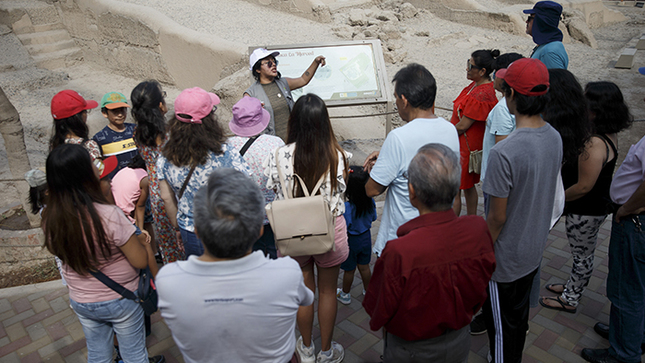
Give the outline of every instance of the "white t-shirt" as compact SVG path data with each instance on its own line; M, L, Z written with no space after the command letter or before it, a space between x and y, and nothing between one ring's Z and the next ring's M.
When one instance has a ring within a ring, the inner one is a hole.
M447 146L459 156L459 144L458 135L455 127L445 119L439 117L432 119L416 119L389 133L382 147L377 160L370 174L371 178L379 184L388 187L379 232L373 250L379 256L388 241L397 238L396 231L402 224L420 215L417 210L410 204L408 191L408 180L404 175L411 161L416 154L419 148L429 143L439 143Z
M312 304L314 299L313 292L305 286L301 269L296 261L288 257L272 260L265 257L260 250L239 259L217 262L205 262L192 255L187 261L180 261L166 265L160 271L156 279L161 314L171 331L174 339L186 362L267 362L284 363L290 360L295 350L295 327L298 308Z
M502 98L498 102L494 108L489 112L486 123L486 127L483 140L483 149L480 179L483 182L488 163L488 157L490 153L490 149L495 145L495 135L508 135L516 128L515 116L510 113L507 106L506 99Z

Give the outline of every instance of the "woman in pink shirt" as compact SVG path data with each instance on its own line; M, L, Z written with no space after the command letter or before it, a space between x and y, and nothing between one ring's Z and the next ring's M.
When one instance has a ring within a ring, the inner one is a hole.
M113 338L116 333L121 355L126 362L149 363L145 345L144 314L140 305L133 300L125 299L92 276L89 271L100 271L127 289L134 291L138 288L139 270L156 263L149 244L134 235L135 228L117 206L108 204L101 190L98 171L92 163L89 153L80 145L64 144L53 149L46 161L47 182L49 192L47 205L43 212L44 246L63 262L63 274L69 287L70 303L81 323L86 339L89 362L111 362L114 353ZM164 362L162 356L152 357L151 362Z

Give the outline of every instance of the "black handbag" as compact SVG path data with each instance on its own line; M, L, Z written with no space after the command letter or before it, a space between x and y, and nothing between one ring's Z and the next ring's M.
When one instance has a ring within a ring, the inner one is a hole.
M150 269L148 267L140 270L140 276L137 292L137 294L127 289L99 271L96 272L90 271L91 274L106 286L118 293L125 298L138 302L144 310L145 315L150 316L158 310L158 297L155 284Z

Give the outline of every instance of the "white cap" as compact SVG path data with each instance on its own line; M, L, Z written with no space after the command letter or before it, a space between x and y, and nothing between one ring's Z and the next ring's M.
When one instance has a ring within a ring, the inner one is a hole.
M280 54L278 51L270 52L267 49L263 48L256 48L250 56L250 60L249 62L250 66L249 69L252 70L254 65L257 61L267 57L270 56L276 57Z

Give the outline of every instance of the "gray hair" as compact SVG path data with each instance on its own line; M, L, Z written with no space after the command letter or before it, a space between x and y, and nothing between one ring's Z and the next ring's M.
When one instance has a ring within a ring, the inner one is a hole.
M242 258L259 237L264 218L264 198L260 190L254 181L242 172L229 168L218 168L213 171L209 177L207 184L200 188L194 199L194 214L195 228L200 239L209 253L218 258Z
M461 168L457 154L448 147L442 144L434 143L430 143L421 147L416 155L411 162L408 169L408 179L413 188L417 197L421 203L432 211L443 211L451 208L453 201L459 190L461 174Z

